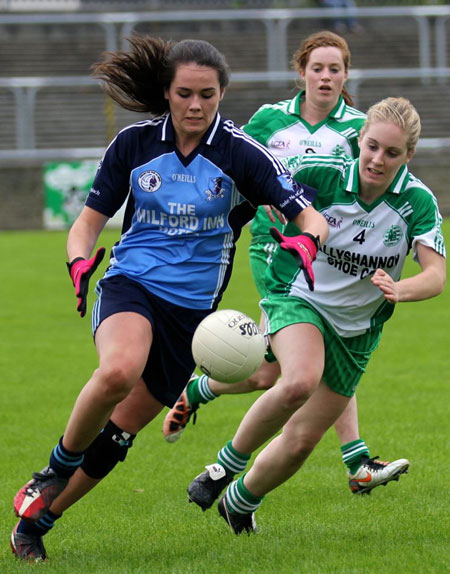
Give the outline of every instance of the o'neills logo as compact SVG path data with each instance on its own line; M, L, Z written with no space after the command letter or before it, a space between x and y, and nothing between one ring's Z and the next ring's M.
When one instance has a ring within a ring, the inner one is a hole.
M146 192L154 192L158 190L161 186L162 182L162 178L156 171L150 170L151 171L146 171L141 174L138 179L138 184L141 189Z

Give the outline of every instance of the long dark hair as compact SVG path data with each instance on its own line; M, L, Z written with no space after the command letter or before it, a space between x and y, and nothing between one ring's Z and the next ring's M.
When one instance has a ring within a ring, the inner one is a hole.
M208 42L200 40L183 40L178 42L168 41L155 37L134 35L129 39L130 51L103 52L101 61L92 65L92 75L102 81L102 86L106 93L123 108L133 111L149 113L156 116L162 115L170 109L164 94L165 89L169 88L179 64L193 63L217 70L220 87L225 88L229 82L229 70L224 55Z

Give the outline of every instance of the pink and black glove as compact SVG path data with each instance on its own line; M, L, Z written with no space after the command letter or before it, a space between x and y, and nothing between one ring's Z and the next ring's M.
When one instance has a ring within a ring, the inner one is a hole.
M314 291L314 274L312 266L312 262L315 260L319 245L319 238L309 233L304 233L300 235L292 237L285 236L279 232L277 228L271 226L270 230L272 237L279 243L281 248L291 253L296 259L300 269L302 269L307 283L310 290Z
M81 317L84 317L86 313L89 282L90 278L93 274L104 257L105 251L105 247L100 247L91 259L87 260L82 257L78 257L69 263L67 263L68 270L74 286L76 296L78 299L77 311L79 311Z

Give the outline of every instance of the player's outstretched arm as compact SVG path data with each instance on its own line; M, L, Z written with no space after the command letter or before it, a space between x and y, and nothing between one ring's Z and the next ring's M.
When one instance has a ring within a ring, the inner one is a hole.
M300 269L302 269L307 283L310 290L314 291L314 280L315 280L312 263L315 259L319 245L318 237L314 237L312 234L308 233L301 234L297 236L291 237L283 235L275 227L271 227L270 230L272 237L279 243L281 248L291 253L296 260Z
M445 258L431 248L417 243L417 254L422 271L412 277L406 278L396 282L388 273L381 269L376 271L371 279L372 283L382 291L386 300L393 304L400 302L417 301L428 299L440 294L445 286L446 278L446 265Z
M310 290L314 291L314 274L312 264L316 257L317 252L321 243L328 237L328 225L324 217L312 207L308 207L301 212L293 221L303 231L299 236L289 237L282 234L273 226L270 231L272 236L279 243L281 248L291 253L295 258L299 266L303 271L306 281Z
M74 286L77 299L77 310L82 318L86 313L89 282L91 277L104 257L105 250L102 246L97 250L94 256L90 258L91 253L106 222L108 217L88 207L84 207L80 215L74 223L69 233L67 244L67 252L69 260L67 264L70 276Z

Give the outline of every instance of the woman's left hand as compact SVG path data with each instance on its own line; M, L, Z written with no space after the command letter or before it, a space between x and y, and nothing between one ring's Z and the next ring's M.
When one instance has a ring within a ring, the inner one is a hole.
M388 273L381 269L377 269L371 279L372 284L379 288L383 293L386 300L390 303L394 304L399 302L400 298L399 294L399 290L396 283Z
M446 262L445 257L430 247L417 243L416 247L418 260L422 271L415 275L394 282L391 276L381 269L377 269L371 279L372 283L382 291L386 300L390 303L406 302L426 300L437 295L442 292L446 279Z

